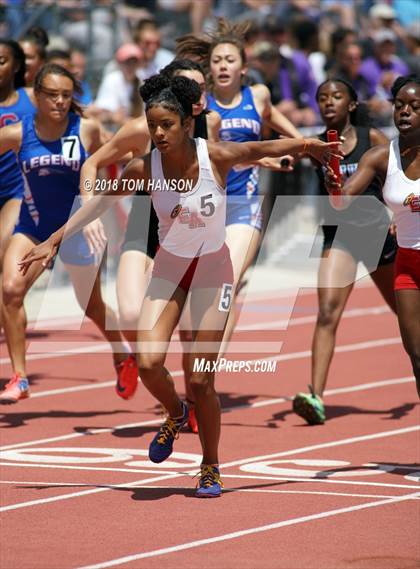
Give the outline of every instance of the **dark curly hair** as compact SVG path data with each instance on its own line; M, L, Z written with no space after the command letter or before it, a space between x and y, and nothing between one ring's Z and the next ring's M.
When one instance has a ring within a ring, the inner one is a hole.
M372 127L372 122L367 105L364 103L359 102L357 93L351 83L339 77L330 77L319 85L316 92L316 99L318 103L321 88L325 85L332 82L336 83L340 83L345 86L351 100L356 103L356 108L350 112L350 121L353 126L368 127Z
M38 93L42 91L44 78L49 75L60 75L69 78L73 84L73 93L80 95L82 92L81 86L79 82L72 73L60 65L52 63L47 63L41 67L34 79L34 92ZM70 108L70 112L75 113L83 117L83 109L75 99L73 96Z
M26 73L25 55L20 45L16 41L12 40L4 39L0 39L0 45L4 45L11 51L14 61L18 64L18 68L14 76L14 80L13 84L15 89L25 86L25 71Z
M393 84L391 88L391 92L392 96L391 102L394 102L396 98L399 91L406 85L410 83L414 83L420 86L420 79L419 75L415 74L411 74L407 76L401 76L396 79Z
M146 80L144 84L140 87L140 94L145 104L146 111L155 106L161 106L171 111L179 114L182 122L188 117L192 117L192 105L198 102L201 96L201 92L198 83L185 77L179 76L171 78L166 75L161 73L153 76Z

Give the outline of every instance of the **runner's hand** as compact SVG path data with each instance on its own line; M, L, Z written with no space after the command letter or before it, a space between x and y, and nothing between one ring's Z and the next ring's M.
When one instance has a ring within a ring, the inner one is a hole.
M42 266L46 268L50 263L57 253L58 249L58 244L54 243L52 236L50 238L32 248L18 263L19 269L23 275L25 275L32 263L38 261L42 261Z
M340 149L341 143L340 141L332 142L324 142L318 139L314 138L305 139L305 154L313 158L323 165L327 167L329 162L332 157L336 157L342 159L344 156L343 152Z
M103 225L100 219L96 219L83 228L83 233L85 237L89 247L89 251L91 255L96 254L101 254L103 251L107 243L107 237L106 237Z
M331 167L327 165L326 171L324 172L325 186L329 194L333 194L333 192L337 191L341 191L342 185L341 181L336 175L334 171Z

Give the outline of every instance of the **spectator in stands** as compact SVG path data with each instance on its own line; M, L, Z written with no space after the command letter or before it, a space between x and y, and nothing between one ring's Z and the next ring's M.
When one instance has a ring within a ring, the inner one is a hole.
M319 0L288 0L288 2L275 2L275 13L287 26L298 18L310 19L318 23L321 13Z
M94 2L74 2L74 8L70 10L66 10L66 20L61 24L60 31L62 35L70 45L78 47L88 53L90 42L91 44L91 52L94 62L104 63L110 60L113 56L114 39L117 38L117 45L123 42L123 19L115 17L114 6L116 3L109 0L97 0ZM89 3L92 9L90 10Z
M392 109L389 101L391 97L391 87L397 77L408 75L408 66L395 54L396 50L396 34L391 30L386 28L376 31L373 37L374 45L374 55L364 60L360 68L360 75L365 79L374 95L370 102L370 109L374 116L377 124L381 125L385 125L390 122Z
M271 14L276 7L274 2L271 0L219 0L217 7L217 15L231 21L238 21L247 20L254 21L258 23L262 21L266 17Z
M142 107L139 92L139 88L140 82L137 76L137 72L140 66L143 54L140 48L135 43L128 43L122 45L117 51L115 55L119 68L105 75L99 87L98 93L92 111L104 122L109 123L111 128L119 127L131 117L141 116L142 112Z
M85 78L87 62L85 53L82 51L77 49L73 49L70 53L71 57L71 61L72 69L73 74L79 82L81 86L82 90L82 94L78 100L83 106L87 106L93 103L93 99L89 84L88 83Z
M406 32L405 43L408 53L405 58L405 61L410 69L410 73L420 76L420 20L418 20L409 25L405 30Z
M314 81L313 88L313 95L308 92L311 102L311 106L317 114L318 112L317 104L315 100L316 86L321 83L326 79L325 67L326 61L326 55L320 51L319 38L319 25L310 19L299 18L292 24L292 32L295 42L297 50L294 56L300 55L303 61L308 63L307 71L308 75L312 75Z
M384 29L390 30L395 33L396 52L399 56L405 54L404 40L405 36L404 29L398 20L397 12L388 4L382 2L374 5L369 9L368 28L368 34L370 41L366 47L365 56L370 56L374 55L374 37L377 32Z
M25 77L25 84L28 88L33 86L34 79L38 71L46 61L46 48L49 42L48 34L42 27L33 26L23 35L19 42L25 54L25 64L26 68Z
M351 84L357 93L359 100L366 101L370 99L375 95L375 91L367 79L360 73L360 69L362 62L362 48L356 43L344 44L338 51L336 57L336 65L331 68L329 72L329 76L339 78L346 81Z
M202 32L205 19L210 15L212 6L212 0L157 0L156 16L158 20L158 24L165 27L165 38L169 34L167 33L173 30L172 37L182 35L188 33L192 33L196 34ZM171 43L167 42L171 49L175 47L174 41ZM168 24L173 24L172 28L166 30Z
M318 116L315 98L316 88L316 82L307 58L304 52L292 49L289 44L288 34L279 18L269 16L263 23L261 27L262 37L271 43L276 44L280 55L278 78L279 97L280 101L277 105L278 110L284 114L295 126L310 126L318 123Z
M322 21L324 21L325 16L340 26L348 27L352 27L356 20L355 6L353 0L320 0L320 4Z
M158 26L154 20L141 20L137 26L133 35L135 41L142 53L141 63L137 71L138 77L143 81L160 71L164 67L170 63L174 57L174 54L168 50L160 47L161 35Z
M329 57L326 63L325 67L327 72L336 65L336 61L339 51L347 45L357 43L358 37L355 31L351 28L339 27L332 32L329 41Z

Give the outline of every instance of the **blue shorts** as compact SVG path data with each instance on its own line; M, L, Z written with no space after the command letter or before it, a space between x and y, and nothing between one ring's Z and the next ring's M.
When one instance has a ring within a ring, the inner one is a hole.
M226 226L237 224L242 224L247 225L261 231L262 227L262 198L258 196L249 199L245 196L231 196L227 195L226 222Z
M88 244L82 232L79 232L62 242L59 249L58 254L63 263L72 265L85 266L95 264L96 260L96 256L90 253ZM30 227L22 223L18 223L14 230L14 234L20 233L26 235L39 243L47 239L50 235L44 235L32 227Z

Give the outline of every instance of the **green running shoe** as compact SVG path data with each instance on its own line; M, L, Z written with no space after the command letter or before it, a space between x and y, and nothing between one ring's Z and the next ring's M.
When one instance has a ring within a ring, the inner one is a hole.
M311 393L298 393L293 400L293 411L302 418L310 425L315 425L322 424L326 421L325 408L322 399L311 391L313 390L310 387Z

